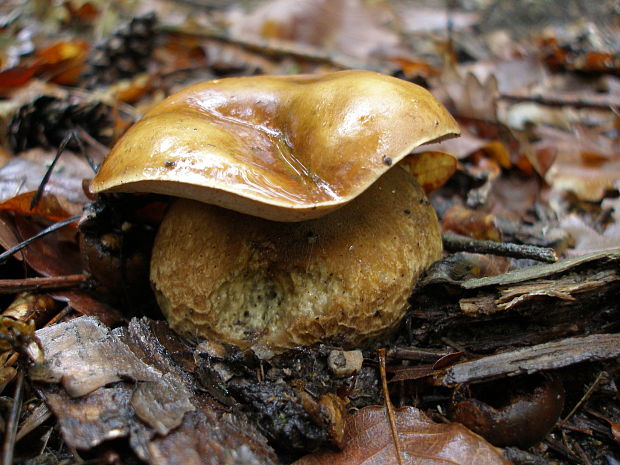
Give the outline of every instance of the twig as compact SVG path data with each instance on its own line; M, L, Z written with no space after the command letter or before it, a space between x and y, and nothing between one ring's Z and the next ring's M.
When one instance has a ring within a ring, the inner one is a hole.
M585 108L599 110L609 111L620 105L620 102L607 101L603 100L599 102L590 100L575 99L551 98L540 96L523 96L507 94L501 94L497 97L502 100L517 102L530 102L553 107L559 107L570 106L579 109Z
M16 442L19 442L21 439L43 423L53 415L51 411L43 401L42 403L37 406L24 421L20 429L17 433L16 438Z
M79 150L81 154L85 159L95 174L99 170L97 165L87 152L81 137L80 138L76 130L72 130L72 134L74 138L77 143ZM82 133L86 133L82 127L78 126Z
M573 463L581 465L581 460L571 451L562 443L549 437L549 434L544 441L549 447L552 450L559 454L567 460Z
M442 337L441 340L442 342L456 351L465 354L469 357L471 357L475 355L470 352L463 346L459 344L447 337Z
M73 132L71 131L66 134L58 148L55 156L52 162L48 168L35 194L32 199L30 206L31 210L38 204L41 198L46 185L48 182L51 175L60 156L64 151L67 145L73 137Z
M5 439L3 446L3 464L10 465L13 463L13 457L16 435L19 414L21 410L24 374L24 367L20 367L16 380L13 401L6 423Z
M584 465L592 465L592 462L587 454L583 449L578 442L574 442L573 447L575 450L577 454L583 461Z
M169 25L161 25L158 30L163 33L170 34L175 34L201 38L212 40L228 44L235 45L248 51L277 58L288 57L306 61L327 64L337 68L345 69L354 68L364 68L360 63L344 63L345 59L336 59L320 50L312 47L301 47L295 44L271 41L270 43L259 41L251 42L231 37L223 33L215 31L193 31Z
M443 233L443 242L445 249L452 252L463 251L477 253L490 254L523 259L531 259L543 262L552 263L556 262L558 258L555 250L548 248L521 244L491 241L489 240L479 240L457 235L450 233Z
M41 231L37 234L0 254L0 264L4 262L8 258L17 252L23 249L31 244L31 243L40 238L79 220L81 216L76 216L56 223Z
M104 158L109 152L109 148L104 145L91 136L91 135L80 126L76 126L77 137L78 143L86 142L91 149L95 151L98 158ZM89 164L95 173L98 171L98 165L85 151L85 156Z
M584 395L568 414L567 414L565 418L559 422L556 426L557 428L561 428L575 413L581 406L586 401L587 401L597 387L601 380L605 372L601 371L593 383Z
M63 289L76 286L86 281L89 277L84 274L76 274L72 275L47 277L42 277L18 279L0 279L0 294L9 294L27 291L39 290L44 289L48 290L53 289Z
M394 410L389 395L386 374L386 350L382 348L377 350L382 388L388 417L393 438L394 445L396 450L398 462L399 465L404 465L402 454L402 449L394 416Z
M414 347L395 347L388 350L386 358L402 360L410 360L424 362L429 362L433 363L442 357L450 354L452 352L445 350L425 349Z
M63 318L74 309L70 305L66 305L63 309L45 324L44 327L46 327L50 326L54 324L58 321Z

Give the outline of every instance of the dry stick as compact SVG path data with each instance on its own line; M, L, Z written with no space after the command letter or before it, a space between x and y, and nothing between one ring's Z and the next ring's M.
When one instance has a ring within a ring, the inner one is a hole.
M316 49L312 47L300 47L292 44L277 42L251 42L240 39L234 38L220 32L204 30L200 31L194 31L168 25L161 25L158 30L161 32L169 34L176 34L207 39L237 46L248 51L264 55L275 57L290 57L307 61L327 64L341 69L358 68L364 68L358 63L344 63L324 53L320 49Z
M91 136L88 132L78 125L75 129L75 135L78 142L82 147L85 141L91 150L95 151L99 158L103 158L110 152L109 148L104 145ZM87 160L89 164L95 173L98 171L98 165L86 152L84 147L84 155ZM82 150L81 146L79 150Z
M446 250L453 252L463 251L477 253L489 254L524 259L531 259L542 262L553 263L559 260L555 251L550 248L519 244L486 240L478 240L449 233L443 233L443 243Z
M584 108L607 111L613 111L614 106L619 106L620 102L611 102L601 101L601 102L576 99L549 98L541 96L522 96L506 94L499 94L498 99L516 102L530 102L553 107L559 107L570 106L579 109L586 109Z
M61 311L46 323L43 327L47 327L52 325L54 324L65 316L73 310L71 306L70 305L66 305Z
M570 462L575 463L581 465L582 463L579 457L578 457L561 442L553 439L548 436L544 441L548 445L550 449L554 451L563 457Z
M56 152L56 154L52 162L48 168L35 194L32 199L30 206L31 210L38 204L41 198L46 185L51 175L60 156L64 151L66 147L69 142L73 137L73 133L71 130L63 139Z
M9 357L4 364L5 367L10 367L14 365L17 361L19 359L20 353L18 352L13 352Z
M567 413L566 417L557 424L557 428L561 428L575 413L581 406L584 402L588 400L600 382L604 373L602 370L598 375L594 382L584 395L568 414Z
M18 279L0 279L0 294L9 294L28 291L62 289L76 286L86 281L89 277L84 274L74 274L72 275L45 277L41 277Z
M18 420L22 402L22 398L24 375L24 366L19 369L16 381L13 401L6 423L5 439L3 446L3 464L10 465L13 463L13 457Z
M573 447L584 463L584 465L592 465L592 462L587 454L583 449L578 442L573 443Z
M404 465L402 454L402 449L394 416L394 410L389 395L386 374L386 350L382 348L377 350L382 387L386 408L396 452L399 465Z
M21 250L29 245L36 240L59 229L79 220L81 216L76 216L56 223L41 231L37 234L0 254L0 264L4 262L8 258L17 252Z
M21 427L17 433L16 438L16 442L18 442L25 436L31 432L46 421L52 416L52 413L45 403L41 403L30 413L29 417L24 420Z
M451 353L451 351L430 349L423 349L415 347L395 347L388 350L387 357L391 359L406 360L410 360L424 362L436 362L438 359Z
M77 143L79 150L81 154L85 159L95 174L99 170L97 165L87 152L81 137L79 137L77 130L72 130L71 133L74 139ZM77 128L86 134L86 131L78 125Z

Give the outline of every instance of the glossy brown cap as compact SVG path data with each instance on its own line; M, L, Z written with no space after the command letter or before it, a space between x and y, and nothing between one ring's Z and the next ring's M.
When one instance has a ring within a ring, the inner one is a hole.
M448 112L427 90L406 81L369 71L343 71L324 75L262 76L222 79L194 85L170 97L152 109L120 139L106 159L91 184L91 192L151 192L193 199L264 218L279 221L298 221L320 217L347 203L365 190L392 166L419 145L459 134L458 125Z

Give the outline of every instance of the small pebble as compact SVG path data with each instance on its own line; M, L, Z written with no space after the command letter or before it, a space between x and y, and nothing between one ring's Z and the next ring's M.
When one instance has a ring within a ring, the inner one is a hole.
M363 353L359 350L348 351L338 350L332 350L328 357L328 367L333 374L338 377L345 377L353 375L360 371L363 361Z

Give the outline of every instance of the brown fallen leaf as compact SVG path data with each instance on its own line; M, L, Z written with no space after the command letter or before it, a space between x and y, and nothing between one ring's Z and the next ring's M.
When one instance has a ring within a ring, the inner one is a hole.
M445 212L442 218L442 226L444 231L453 231L453 232L478 239L482 239L498 241L501 239L501 233L495 224L496 220L494 216L483 212L468 209L459 205L455 205Z
M620 245L620 223L614 223L602 232L597 231L576 214L570 214L562 219L560 223L561 227L569 233L574 243L572 247L567 251L567 255L572 256L582 255L594 252L617 249Z
M106 325L111 326L117 325L126 320L120 311L93 297L87 293L78 289L71 290L57 291L51 294L52 298L60 302L65 302L73 309L80 314L87 316L93 316Z
M71 205L64 199L51 194L43 196L34 208L29 207L36 192L31 191L20 194L5 201L0 203L0 211L9 211L29 216L36 215L47 219L51 221L62 221L81 213L75 204Z
M17 236L15 230L13 226L14 222L9 212L0 212L0 245L6 250L15 246L21 242ZM22 261L23 259L23 255L21 251L19 251L12 256L17 260Z
M58 276L74 274L78 274L84 271L76 239L77 233L73 227L67 227L38 239L22 250L23 255L29 266L44 276ZM49 225L42 225L33 218L17 214L14 219L15 229L19 238L23 240L34 236Z
M80 2L74 2L70 1L64 1L62 5L66 9L69 16L65 21L69 24L73 22L79 22L87 24L94 22L100 16L100 6L98 6L96 2L85 1L84 3ZM74 5L74 3L78 3L79 5Z
M458 117L478 119L484 121L497 121L497 104L496 99L498 91L498 81L494 74L490 74L482 81L471 72L462 73L464 71L453 67L446 67L440 79L441 86L437 93L438 97L453 110L453 114Z
M253 11L245 15L233 10L228 18L231 23L231 36L244 39L261 38L280 40L317 47L361 59L366 59L376 54L386 55L398 48L398 36L383 25L382 20L390 13L377 4L373 5L359 0L348 0L340 2L332 2L324 0L311 0L300 2L290 2L286 0L273 0L262 4Z
M417 181L422 187L427 194L437 189L447 182L457 169L457 159L452 155L448 153L435 151L426 151L408 157L400 164L408 171L413 174Z
M534 145L536 152L536 157L543 159L540 164L546 165L545 158L552 158L552 162L549 167L544 173L544 180L556 191L571 191L581 200L596 202L601 200L608 192L618 188L620 176L620 147L616 141L592 130L577 127L571 132L564 131L548 127L541 126L536 129L536 135L542 139Z
M474 153L484 148L487 141L476 134L465 125L461 125L461 136L454 139L448 139L443 141L430 144L425 144L414 150L414 153L419 153L431 151L449 153L458 159L461 160L465 159Z
M38 69L38 66L23 66L19 65L0 72L0 95L5 96L12 90L17 87L24 85L33 77Z
M0 168L0 201L7 200L18 194L30 191L36 191L55 155L55 150L47 150L36 148L23 153L19 156L13 158L6 164ZM58 161L54 170L45 187L45 194L52 194L65 198L71 203L76 204L70 211L77 212L87 200L82 187L82 180L93 176L93 172L84 158L66 150Z
M54 82L63 85L75 85L75 84L85 65L85 60L90 47L87 42L79 40L72 40L70 41L62 41L38 51L36 55L37 62L40 66L39 71L43 73Z
M500 451L462 425L456 423L446 424L435 424L419 410L411 406L395 410L395 419L399 437L403 452L403 463L409 465L435 465L439 463L449 463L463 465L471 464L482 465L498 464L509 465L509 461L503 457ZM294 465L390 465L399 463L384 407L373 406L362 409L349 417L344 439L345 447L341 452L325 452L308 455L295 462Z

